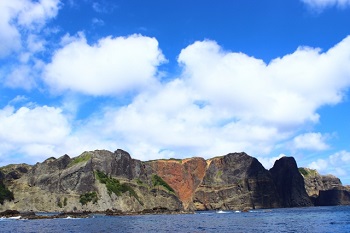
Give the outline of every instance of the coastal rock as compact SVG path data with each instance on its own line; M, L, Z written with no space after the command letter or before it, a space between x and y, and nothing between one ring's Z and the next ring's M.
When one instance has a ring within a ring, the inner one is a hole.
M304 179L305 184L305 188L309 196L315 198L319 196L319 192L321 191L330 190L334 188L341 187L342 185L340 179L332 175L320 175L315 169L303 168L299 168L299 170L302 175Z
M182 210L183 206L177 195L161 188L152 186L151 178L144 173L144 166L141 161L132 159L126 151L118 150L114 153L104 150L95 150L97 151L85 152L74 158L70 158L67 154L57 159L52 157L41 163L36 164L18 176L11 175L14 169L2 169L8 173L2 173L0 177L11 177L7 182L8 187L14 192L15 201L6 201L0 206L0 210L11 209L16 209L20 211L49 211L53 212L88 211L105 211L106 209L119 210L123 212L137 212L147 209L152 209L158 207L165 208L171 211ZM106 176L104 183L99 179L97 179L97 171Z
M268 171L254 158L244 153L232 153L225 156L214 158L207 161L207 169L202 182L195 193L194 204L197 210L224 209L246 209L279 207L280 205L278 194L272 178Z
M25 164L11 165L0 168L0 210L15 209L23 213L42 212L103 212L107 210L117 214L168 213L198 210L247 210L257 208L289 207L319 205L341 205L349 203L349 187L342 186L339 179L331 175L324 176L320 175L314 170L304 168L298 169L294 158L286 157L279 159L270 171L266 170L258 160L244 153L232 153L206 160L202 158L176 159L163 159L144 162L131 158L130 154L119 149L114 152L103 150L87 151L74 158L64 155L57 159L52 157L33 166ZM313 197L313 203L309 198L308 194ZM28 218L38 218L29 215Z
M344 205L350 205L350 192L344 188L332 188L334 189L326 190L322 190L319 192L319 196L316 199L315 204L318 206L325 206Z
M313 204L306 192L305 187L304 179L300 173L297 166L295 159L292 157L283 157L276 161L273 167L269 170L272 175L275 184L280 198L281 198L282 206L285 207L294 207L313 206Z

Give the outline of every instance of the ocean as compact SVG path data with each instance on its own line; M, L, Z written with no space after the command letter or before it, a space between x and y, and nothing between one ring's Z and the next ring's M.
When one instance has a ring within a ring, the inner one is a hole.
M0 232L26 233L49 232L67 232L71 233L80 232L86 233L91 232L102 233L117 232L128 233L169 232L189 232L193 233L202 232L233 232L237 233L264 232L304 232L331 233L350 232L350 206L336 206L332 207L287 208L283 209L255 210L248 212L224 211L210 211L196 212L195 214L163 215L121 216L113 216L93 215L89 218L81 219L57 219L35 220L0 219Z

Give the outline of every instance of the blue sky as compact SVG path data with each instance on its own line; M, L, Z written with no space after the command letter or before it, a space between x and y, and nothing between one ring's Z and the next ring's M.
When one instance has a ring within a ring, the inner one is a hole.
M350 82L350 0L255 0L217 1L151 0L147 1L125 0L112 1L104 0L13 0L0 2L0 165L23 162L32 164L52 156L58 157L64 154L76 156L87 150L103 149L114 150L121 148L131 153L132 157L144 160L175 157L180 158L199 156L208 158L233 152L244 151L260 160L269 169L280 156L295 156L299 166L316 168L323 174L331 173L340 177L344 184L350 184L350 124L348 118L350 110L349 90Z

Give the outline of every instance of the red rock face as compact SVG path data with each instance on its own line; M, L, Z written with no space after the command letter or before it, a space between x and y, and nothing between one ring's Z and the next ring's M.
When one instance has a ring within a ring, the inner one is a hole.
M159 160L151 162L152 169L157 172L157 175L161 177L173 188L180 199L183 203L185 209L193 209L193 204L192 202L195 191L202 181L205 174L207 165L206 161L202 158L189 158L191 159L177 160Z

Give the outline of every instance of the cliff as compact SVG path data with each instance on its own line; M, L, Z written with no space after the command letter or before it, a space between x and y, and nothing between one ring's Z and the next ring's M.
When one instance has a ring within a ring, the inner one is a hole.
M126 212L138 212L149 209L155 209L161 207L170 210L183 210L182 203L175 194L167 190L160 185L152 183L152 175L149 176L144 172L145 166L141 161L132 159L128 153L120 150L113 153L108 151L98 150L100 151L86 152L72 160L67 154L57 159L50 158L33 166L26 167L14 165L6 167L3 171L8 172L5 176L7 186L14 194L14 201L6 201L0 207L2 210L9 209L16 209L22 211L95 211L116 210ZM13 172L20 174L13 177ZM28 168L26 172L24 168Z
M313 204L306 192L305 187L304 180L297 167L296 160L292 157L283 157L276 161L274 165L270 170L270 172L277 187L279 195L281 199L283 207L293 207L308 206L312 206Z
M305 182L305 188L309 196L316 197L320 196L319 195L319 191L323 191L328 190L342 186L340 179L332 175L320 175L315 169L303 168L299 168L299 170L303 177Z
M80 156L74 158L64 155L59 158L50 158L33 166L25 164L10 165L0 168L0 210L15 209L22 211L44 211L59 212L82 211L102 211L144 213L148 213L154 210L171 211L224 209L237 210L260 208L266 208L287 207L332 204L347 204L349 191L343 186L339 186L336 178L328 176L324 177L317 175L317 182L313 182L316 175L301 176L302 170L298 170L297 165L294 158L284 157L277 161L272 169L266 170L258 160L244 153L234 153L206 160L201 158L157 160L144 162L132 158L127 152L120 150L113 152L102 150L83 152ZM315 189L319 191L318 199L312 202L307 194L311 196L315 194ZM339 189L333 191L334 186Z
M332 175L320 175L316 170L307 168L298 168L303 177L305 182L305 188L308 194L311 198L315 205L321 206L340 205L350 205L350 191L348 187L342 185L340 179Z
M194 204L198 210L221 209L243 209L266 208L280 207L279 198L271 176L269 173L255 158L251 157L244 153L233 153L225 156L211 159L207 161L207 168L202 182L195 193L194 200Z

